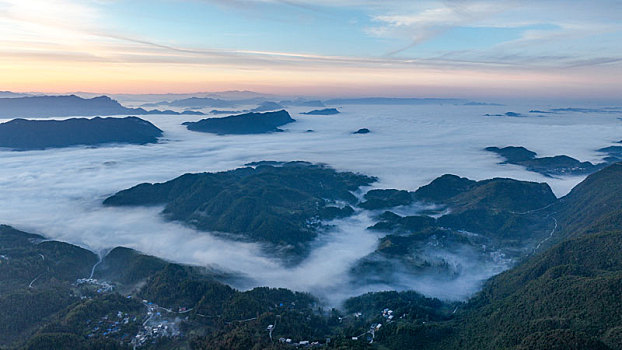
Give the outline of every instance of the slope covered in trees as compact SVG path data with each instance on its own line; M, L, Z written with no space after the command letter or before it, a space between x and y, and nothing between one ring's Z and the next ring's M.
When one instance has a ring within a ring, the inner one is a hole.
M115 118L101 118L97 117L92 119L76 118L64 120L34 120L16 119L0 124L0 147L8 148L16 150L31 150L74 146L79 145L99 145L109 143L143 144L156 143L163 132L151 123L137 117Z
M350 192L376 181L372 177L346 172L338 172L328 167L301 162L291 162L282 164L262 163L257 166L216 173L187 174L165 183L157 184L142 184L115 194L104 201L105 205L116 206L165 204L164 215L170 219L184 222L202 230L216 231L237 234L243 239L267 242L283 246L293 247L293 252L302 252L306 243L314 239L323 226L321 221L352 215L354 210L346 203L355 204L358 199Z
M398 348L402 344L424 340L426 349L622 349L622 253L622 233L619 224L622 213L620 202L622 195L622 164L617 163L590 176L548 210L557 217L560 227L556 237L561 243L529 259L524 263L491 279L480 293L458 312L454 320L447 322L385 329L383 344L391 348ZM445 331L439 334L439 327Z
M537 154L523 147L510 146L502 148L494 147L489 147L485 148L486 151L493 152L506 159L500 164L511 164L523 166L529 171L536 172L546 176L573 175L589 174L599 169L604 165L595 165L589 162L582 162L569 156L561 155L550 157L536 157Z
M183 348L188 349L287 349L292 347L278 339L317 342L326 348L341 349L558 349L622 350L622 232L617 224L622 216L622 165L616 164L590 176L565 197L538 210L557 218L559 229L554 236L561 241L552 247L531 256L515 267L489 280L481 292L466 303L449 303L425 297L414 292L392 292L370 293L346 301L343 310L325 310L313 296L281 289L259 288L242 292L221 283L205 269L170 263L123 248L115 248L96 266L94 275L114 285L112 290L96 291L101 285L77 284L74 279L87 276L99 259L93 253L69 244L45 240L42 236L22 232L6 226L0 226L0 271L3 281L0 302L3 318L0 324L0 346L12 348L44 349L55 348L100 349L132 348L131 339L153 321L180 328L181 332L170 336L156 336L140 346L149 349ZM463 204L465 208L528 209L528 203L508 203L495 195L506 193L495 186L487 191L491 199L474 190L473 182L446 177L462 189L435 196L444 203ZM401 226L412 233L389 235L382 248L389 254L400 254L401 245L394 243L425 231L415 227L425 227L432 223L428 219L410 222L399 219ZM541 186L527 184L527 188L539 192ZM383 214L384 220L397 220L393 215ZM127 293L123 286L133 286Z
M212 133L221 135L234 134L259 134L283 131L279 127L289 123L296 122L291 117L288 112L284 110L262 113L255 113L255 112L218 118L209 118L194 122L187 122L183 124L187 126L188 130L201 132Z
M428 349L601 349L622 349L622 312L622 257L618 250L622 244L622 231L588 235L565 242L511 270L491 279L481 293L467 304L458 314L455 319L442 325L449 331L423 348ZM418 331L413 334L397 329L386 335L386 345L400 344L409 339L415 343L419 337L432 337L439 324L408 326Z

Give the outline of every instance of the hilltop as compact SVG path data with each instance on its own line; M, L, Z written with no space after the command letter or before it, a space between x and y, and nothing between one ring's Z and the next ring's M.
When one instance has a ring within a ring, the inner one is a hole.
M262 113L249 113L219 118L209 118L194 122L182 123L187 126L188 130L201 132L212 133L221 135L232 134L259 134L283 131L277 127L290 123L295 122L286 110Z
M559 226L551 240L559 243L527 259L521 264L489 280L482 291L468 302L456 315L455 319L448 322L425 324L413 324L400 329L395 327L387 328L381 341L388 348L397 348L420 339L426 339L421 349L601 349L622 349L622 317L619 311L622 307L622 255L618 252L622 242L620 227L622 188L622 164L617 163L591 175L577 186L566 196L543 210L557 221Z
M485 150L499 155L506 160L500 164L511 164L523 166L529 171L535 172L547 176L578 175L590 174L604 167L607 163L595 164L588 162L582 162L574 158L564 155L559 155L551 157L536 157L537 154L523 147L508 146L503 148L493 147L487 147ZM606 152L604 148L600 152Z
M520 259L532 252L534 248L554 230L554 220L538 210L556 203L557 199L547 184L500 178L478 181L446 174L413 192L401 191L393 189L369 191L364 197L365 201L358 206L374 209L388 209L376 217L377 222L368 229L387 234L380 239L375 251L360 261L350 272L353 277L364 282L393 283L399 280L400 274L407 273L414 276L432 275L447 280L463 277L466 269L488 266L498 266L504 259L508 265L512 259ZM402 216L395 213L393 207L423 204L436 209L421 212L414 215Z
M136 117L116 118L101 118L97 117L92 119L76 118L64 120L34 120L16 119L0 124L0 146L16 150L31 150L74 146L79 145L99 145L109 143L120 143L139 144L156 143L162 135L162 131L149 122Z
M293 162L281 164L263 162L256 166L216 173L186 174L170 181L158 184L141 184L129 189L119 192L105 200L104 204L110 206L167 205L162 213L168 219L184 222L201 230L224 232L237 235L246 240L269 242L299 253L305 250L305 245L315 238L319 230L324 229L321 221L352 215L354 211L350 205L356 204L356 197L350 192L374 182L374 178L348 172L338 172L328 167L301 162Z
M327 108L323 109L318 109L303 113L301 114L308 115L331 115L340 114L339 110L338 110L335 108Z

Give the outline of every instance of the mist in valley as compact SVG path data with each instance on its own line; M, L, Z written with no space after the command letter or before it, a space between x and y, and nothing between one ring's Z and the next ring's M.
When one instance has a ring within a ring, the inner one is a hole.
M359 172L379 178L373 187L414 190L443 174L450 173L478 180L496 177L504 177L548 183L559 198L567 193L584 177L551 178L527 171L519 166L497 164L503 160L481 149L490 146L523 146L543 156L565 154L583 161L599 162L603 156L594 151L620 139L622 124L615 113L594 114L564 113L520 118L483 116L513 110L525 112L538 106L427 106L348 106L341 108L341 114L330 116L308 116L299 114L309 109L293 108L289 110L296 122L282 127L286 132L261 135L222 136L187 131L181 122L200 120L200 116L143 116L165 132L161 143L150 145L110 145L99 147L78 147L21 152L0 150L0 192L4 194L0 207L0 222L54 239L73 243L98 252L118 246L128 247L172 261L210 267L241 276L233 286L244 289L259 286L283 287L312 293L331 305L338 305L347 298L370 291L389 290L416 290L428 296L449 300L464 300L477 291L484 280L512 266L513 260L491 251L484 259L475 251L465 248L428 250L425 255L449 261L454 273L450 276L439 274L412 274L398 265L388 282L360 283L351 268L377 248L378 240L385 234L365 229L375 223L373 212L359 210L351 217L330 222L334 228L320 234L307 258L293 267L272 256L268 247L255 243L233 241L207 232L201 232L176 222L168 222L160 215L161 207L102 207L102 201L116 192L144 182L164 182L186 173L230 170L258 160L300 160L326 164L338 170ZM415 214L420 208L401 208L400 214ZM369 128L371 133L364 135L352 135L359 128Z

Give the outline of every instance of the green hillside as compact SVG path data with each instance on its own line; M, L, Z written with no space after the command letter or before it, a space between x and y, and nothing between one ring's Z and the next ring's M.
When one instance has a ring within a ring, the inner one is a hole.
M448 322L425 324L414 324L386 327L381 343L390 348L399 349L405 344L418 344L423 349L622 349L622 232L620 224L622 216L622 164L615 164L590 176L550 209L550 213L558 218L560 227L558 240L562 242L540 254L532 257L522 264L491 279L480 293L456 313L455 318Z
M342 310L326 309L311 295L282 289L260 288L240 292L220 282L217 275L207 269L171 263L124 248L114 248L101 259L89 251L66 243L45 240L42 236L22 232L7 226L0 226L0 310L0 348L15 349L128 349L134 347L148 349L288 349L307 346L306 341L328 349L494 349L523 350L529 349L622 350L622 230L619 225L622 215L622 165L616 164L590 176L563 199L551 201L548 190L541 185L500 180L473 183L465 179L444 177L461 188L428 195L446 204L453 203L456 216L475 210L520 214L513 210L534 210L544 217L555 218L559 226L550 241L560 241L550 248L544 245L515 267L488 280L481 291L466 303L449 303L425 297L413 291L369 293L347 300ZM476 245L472 238L457 230L439 226L427 217L402 217L386 212L381 217L386 226L377 228L395 230L381 240L378 254L394 259L418 251L413 250L433 234L439 242ZM401 198L401 194L392 191L373 194L378 198ZM543 194L534 204L527 202L531 192ZM508 202L506 196L526 199L521 203ZM94 266L96 280L86 280ZM391 271L392 264L373 266ZM431 265L417 265L417 259L411 265L429 269Z
M564 233L564 237L574 237L584 234L618 229L622 228L622 163L617 163L589 176L579 184L552 209L557 217L560 224L560 228Z
M354 212L350 206L342 203L356 204L357 198L350 192L374 182L374 178L348 172L338 172L328 167L301 162L292 162L275 165L260 164L254 168L250 167L217 173L187 174L162 184L142 184L118 193L104 201L104 205L117 206L166 204L163 214L168 218L189 224L201 230L222 232L238 235L241 239L267 242L286 247L297 254L304 253L306 244L315 238L323 227L320 221L349 216Z

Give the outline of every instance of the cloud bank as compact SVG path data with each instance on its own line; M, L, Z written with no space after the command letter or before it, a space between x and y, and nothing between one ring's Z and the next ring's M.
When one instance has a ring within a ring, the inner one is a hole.
M375 250L379 234L364 229L373 223L368 213L362 212L350 218L334 222L336 229L321 236L308 259L294 267L284 265L270 256L257 244L233 242L174 223L163 221L158 214L161 208L104 208L100 203L109 195L142 182L163 182L188 172L219 171L235 168L254 160L302 160L325 163L339 170L355 171L379 177L378 188L396 188L414 190L443 174L450 173L478 180L495 177L508 177L549 183L558 196L564 195L583 178L545 178L515 166L497 164L501 159L481 149L487 146L523 145L543 156L565 154L582 160L597 161L602 157L593 151L620 139L621 125L615 114L560 113L545 117L510 118L481 116L486 113L496 114L511 110L524 113L533 108L544 108L548 106L344 106L341 114L334 116L304 116L302 108L290 111L297 122L286 126L286 132L266 135L218 136L187 131L180 123L196 117L162 116L146 116L149 120L164 131L165 139L161 144L142 146L111 146L96 148L79 147L53 150L21 152L0 151L0 189L3 199L0 205L0 222L99 251L118 246L126 246L173 261L214 267L248 277L237 286L243 288L265 285L312 292L334 306L345 298L372 290L395 289L412 289L441 298L462 299L478 290L482 280L506 268L508 261L493 261L477 269L467 261L468 252L435 252L454 262L462 272L457 279L448 279L443 276L414 276L403 273L393 284L354 286L349 284L349 270L358 260ZM364 126L372 131L366 135L351 135Z

